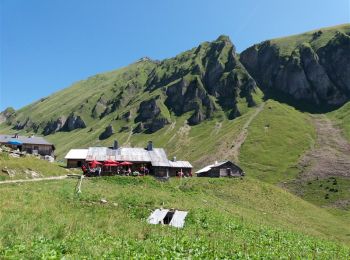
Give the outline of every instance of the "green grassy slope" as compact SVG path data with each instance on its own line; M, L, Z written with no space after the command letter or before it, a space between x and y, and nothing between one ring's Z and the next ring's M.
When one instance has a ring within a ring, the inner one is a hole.
M7 153L0 153L0 181L4 180L23 179L42 177L55 176L65 175L71 172L56 163L51 163L47 161L30 156L18 158L14 158L10 157ZM30 172L34 171L34 177ZM8 170L11 176L5 171Z
M195 179L173 180L163 183L150 178L112 177L84 180L80 197L74 194L76 180L69 180L4 186L0 187L1 202L0 224L0 256L5 257L31 257L35 258L62 257L110 258L115 256L128 257L181 257L208 258L229 256L239 258L260 257L337 259L349 257L350 251L342 243L349 244L350 229L344 222L323 210L304 201L276 187L249 178L243 179ZM153 209L159 207L176 208L190 211L184 229L179 230L167 227L148 225L145 220ZM109 202L103 205L99 201L103 197Z
M257 116L248 129L248 136L241 149L240 161L247 173L265 181L274 183L295 178L298 173L297 165L299 158L313 145L315 138L315 130L312 125L307 114L302 113L289 106L279 103L275 101L269 100L266 104L263 111Z
M92 120L90 113L97 101L102 96L110 96L123 90L128 84L143 85L147 79L147 75L154 67L154 63L149 61L144 61L140 62L137 62L126 67L110 72L95 75L85 80L82 80L65 89L54 94L46 98L44 98L17 111L18 117L15 119L21 121L29 117L34 122L38 121L43 122L51 120L63 115L67 115L74 111L83 117L87 124Z
M70 148L82 148L90 146L111 146L116 138L122 146L133 146L144 147L148 140L153 140L156 147L164 147L170 157L177 156L178 160L190 160L197 169L206 164L226 159L230 160L234 159L231 151L235 140L245 123L254 112L256 108L249 108L244 115L234 120L228 120L223 116L218 115L215 119L193 126L188 126L185 122L187 114L181 117L171 116L172 124L152 134L131 134L131 132L118 132L109 138L102 141L98 140L99 124L104 125L104 119L98 124L94 126L95 131L91 132L89 128L68 132L61 132L48 136L48 140L56 144L58 154L61 159ZM241 149L240 162L248 174L271 182L275 182L294 177L295 166L300 156L312 145L315 134L307 115L299 112L288 106L271 100L266 103L264 110L253 121L248 129L248 136ZM116 121L112 124L115 129L133 124L123 121ZM260 97L256 97L258 103Z
M338 177L328 177L330 178L319 179L319 178L305 182L288 183L287 186L293 193L298 194L301 198L314 204L321 207L329 209L333 214L348 215L350 218L350 179L346 178Z

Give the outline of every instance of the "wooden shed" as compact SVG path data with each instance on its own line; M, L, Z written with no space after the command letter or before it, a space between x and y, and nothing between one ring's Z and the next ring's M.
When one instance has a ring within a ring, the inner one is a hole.
M207 166L196 172L198 178L199 177L239 177L244 176L244 171L238 166L232 162L230 161L226 161L222 162L215 162L214 164L210 165Z

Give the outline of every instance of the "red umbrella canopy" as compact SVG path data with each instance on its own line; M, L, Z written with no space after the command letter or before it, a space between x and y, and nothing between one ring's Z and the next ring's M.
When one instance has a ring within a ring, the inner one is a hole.
M114 164L108 163L103 165L103 166L107 166L111 167L112 166L119 166L119 164L113 163Z
M133 163L126 161L122 162L119 164L123 166L128 166L133 164Z
M95 160L92 161L88 163L91 165L89 166L93 168L97 166L95 165L101 165L103 164Z
M104 165L107 166L117 166L120 164L116 161L112 160L106 160L105 162L104 160Z

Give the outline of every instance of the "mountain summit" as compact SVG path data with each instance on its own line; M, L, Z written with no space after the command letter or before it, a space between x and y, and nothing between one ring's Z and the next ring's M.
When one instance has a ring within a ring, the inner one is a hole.
M0 129L31 132L51 136L54 141L61 141L62 136L74 132L84 133L89 136L84 145L98 143L103 140L107 141L111 136L125 133L125 138L128 143L131 137L139 133L152 134L168 126L175 127L180 121L184 126L183 132L189 127L214 119L218 122L225 120L232 120L244 114L263 100L263 96L291 104L298 108L309 111L330 110L341 105L350 100L350 23L340 26L321 29L289 37L270 40L251 46L240 54L236 53L235 47L228 36L222 35L212 42L205 42L194 48L169 59L154 61L148 58L144 58L126 67L110 72L96 75L76 83L65 89L16 111L8 109L0 114ZM66 149L72 146L72 140L67 140Z

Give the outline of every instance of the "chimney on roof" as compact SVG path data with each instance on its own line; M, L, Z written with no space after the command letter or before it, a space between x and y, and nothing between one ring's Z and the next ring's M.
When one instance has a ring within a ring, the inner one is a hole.
M173 162L176 162L176 156L173 157Z
M14 138L18 138L18 133L15 133Z
M117 150L119 148L119 144L117 140L114 140L113 147L114 150Z
M153 149L153 145L152 141L149 141L147 146L147 150L150 151L154 150Z
M218 161L216 161L215 160L214 165L217 165L218 163Z

